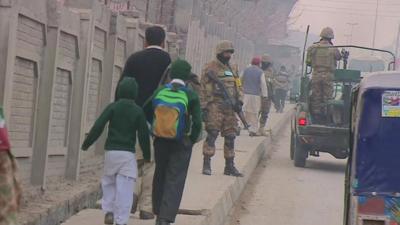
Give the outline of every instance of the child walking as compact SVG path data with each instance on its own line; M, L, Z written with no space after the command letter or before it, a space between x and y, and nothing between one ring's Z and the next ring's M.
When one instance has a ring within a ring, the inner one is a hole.
M101 181L103 193L102 204L102 208L105 213L104 224L114 224L114 220L117 225L125 225L128 223L130 212L133 202L133 194L137 176L137 169L135 151L136 136L138 137L141 148L143 152L143 156L146 161L150 161L150 144L149 133L144 112L134 101L138 92L138 87L134 78L126 77L119 83L116 95L116 101L107 106L107 107L96 121L91 129L82 146L82 150L86 150L96 141L103 131L108 122L108 135L105 145L104 174Z
M181 202L192 152L192 146L196 143L201 132L201 114L199 97L192 89L186 86L185 82L190 79L191 70L191 66L187 61L178 59L171 66L171 82L156 91L153 99L154 121L153 119L154 149L155 161L156 165L153 182L153 190L152 197L154 214L157 215L156 225L169 225L174 222Z

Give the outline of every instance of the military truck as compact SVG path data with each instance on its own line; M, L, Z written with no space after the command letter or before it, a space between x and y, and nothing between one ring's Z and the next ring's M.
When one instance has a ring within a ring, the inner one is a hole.
M361 80L361 71L347 69L348 51L342 50L344 54L343 61L343 68L335 70L334 77L334 92L332 97L327 103L327 115L328 121L323 124L315 124L309 109L310 93L310 80L311 68L306 68L305 72L301 79L301 88L299 101L297 102L296 111L291 121L291 135L290 158L293 160L296 167L305 167L307 158L310 156L318 157L321 152L328 153L339 159L343 159L347 158L349 153L350 121L351 98L352 88L358 84ZM393 61L389 64L388 69L394 69L395 55L389 51L350 45L351 46L331 46L327 48L355 48L375 51L388 53L393 56Z

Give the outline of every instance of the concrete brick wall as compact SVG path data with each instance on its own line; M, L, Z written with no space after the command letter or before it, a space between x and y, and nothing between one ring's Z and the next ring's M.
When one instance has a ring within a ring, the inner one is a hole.
M32 152L34 133L35 117L37 98L38 81L40 73L40 67L42 64L42 58L44 53L45 35L44 25L38 21L18 13L15 28L16 41L15 46L15 53L12 57L14 61L13 72L9 77L11 81L9 88L10 97L9 106L10 109L8 113L10 124L10 139L15 149L15 154L22 157L27 157L31 156Z
M36 67L34 62L22 58L16 57L14 66L15 70L12 79L11 105L10 110L9 128L10 140L13 144L13 148L25 148L27 152L23 155L28 155L31 150L28 153L28 149L32 148L33 131L34 121L34 115L36 103L37 77Z

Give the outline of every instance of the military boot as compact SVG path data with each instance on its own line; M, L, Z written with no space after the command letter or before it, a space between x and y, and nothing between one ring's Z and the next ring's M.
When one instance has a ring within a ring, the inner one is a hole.
M114 214L112 212L108 212L105 214L104 223L104 224L111 225L115 224L114 223Z
M206 175L210 176L212 174L211 167L211 158L209 157L204 157L203 162L203 168L202 172L205 176Z
M226 159L226 163L224 171L224 175L232 176L237 177L243 177L243 174L240 173L234 165L234 158L230 158L232 159Z

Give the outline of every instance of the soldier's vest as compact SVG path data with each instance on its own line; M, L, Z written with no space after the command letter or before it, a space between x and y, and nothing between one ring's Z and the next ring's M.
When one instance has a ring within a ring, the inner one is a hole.
M261 94L261 76L263 75L263 71L259 68L256 66L252 66L247 68L246 68L243 74L242 80L243 84L243 90L245 94L256 95L260 96Z
M235 74L228 68L223 67L219 66L216 63L209 68L209 70L215 71L214 72L218 78L222 81L226 89L232 98L233 97L237 97L238 94L236 90L236 80L237 74ZM212 101L215 102L224 102L223 91L219 88L217 84L214 84L213 93L213 97Z
M320 47L329 46L331 45L318 43L319 44L315 44L314 49L313 47L311 55L312 59L312 66L315 71L331 71L335 70L336 66L335 53L335 49L331 48L318 48Z

